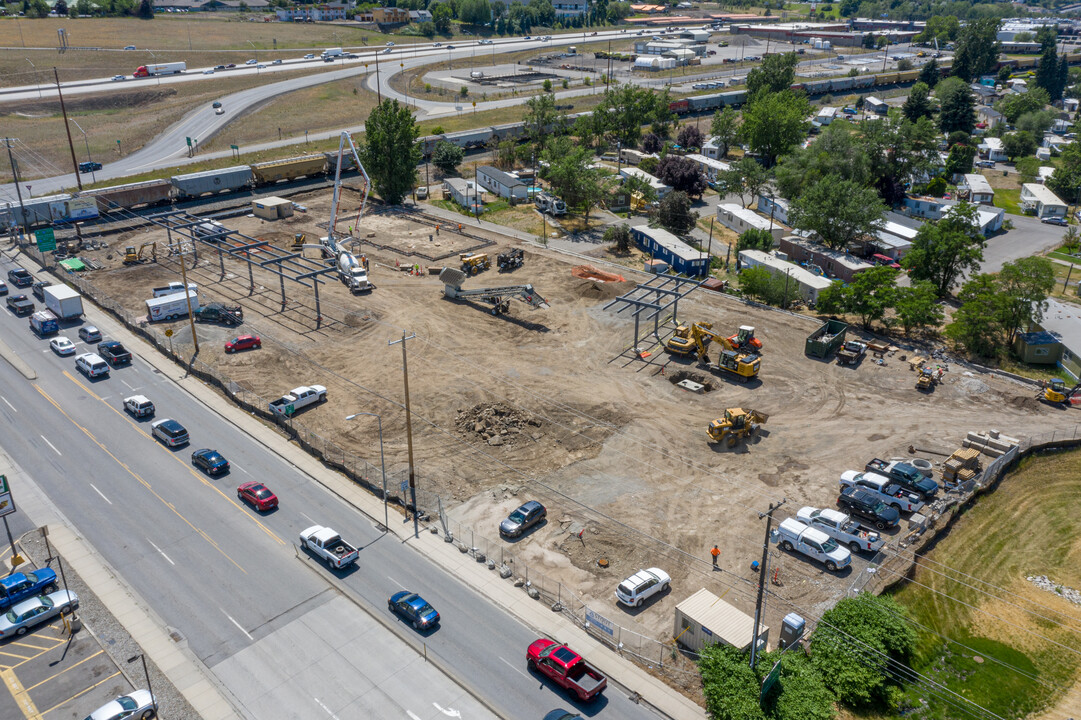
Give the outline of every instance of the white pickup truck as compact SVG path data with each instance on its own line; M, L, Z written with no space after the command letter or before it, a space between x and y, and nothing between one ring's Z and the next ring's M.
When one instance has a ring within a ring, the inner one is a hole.
M329 528L317 525L308 528L299 533L300 545L327 562L328 568L341 570L356 562L359 554L357 549L344 541L337 532Z
M846 549L839 546L837 542L820 530L812 528L793 518L787 518L781 522L778 528L779 545L785 550L798 552L823 563L829 571L834 571L849 566L851 562L851 553Z
M184 292L184 283L175 281L163 286L156 287L152 289L152 297L157 298L165 296ZM196 283L188 283L188 289L193 293L197 293L198 289Z
M846 546L853 552L869 551L873 552L882 547L884 541L879 533L865 528L845 513L832 509L819 509L808 506L800 509L797 513L797 520L812 528L820 530L835 540L840 544Z
M845 471L840 478L840 486L845 487L857 487L865 490L887 505L895 508L900 512L917 512L925 505L918 495L905 490L886 477L872 472Z
M269 402L269 411L286 416L291 416L299 410L307 406L325 401L327 394L326 387L318 385L297 387L277 400Z

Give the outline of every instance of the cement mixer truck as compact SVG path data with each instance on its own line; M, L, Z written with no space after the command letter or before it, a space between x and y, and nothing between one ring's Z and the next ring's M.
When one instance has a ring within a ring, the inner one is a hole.
M337 262L338 276L354 295L355 294L373 289L368 277L367 260L362 256L361 260L347 251L339 254Z

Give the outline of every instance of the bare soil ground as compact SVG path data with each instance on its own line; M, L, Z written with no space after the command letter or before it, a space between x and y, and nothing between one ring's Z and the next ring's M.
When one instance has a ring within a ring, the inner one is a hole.
M319 383L329 387L329 402L301 414L297 420L341 446L378 461L376 426L343 422L344 415L362 410L382 414L389 471L402 469L406 456L400 348L386 342L415 331L407 347L418 485L441 494L453 517L496 540L498 522L513 506L533 497L549 505L549 522L516 543L516 552L611 613L622 624L659 638L670 638L673 605L704 586L725 595L725 582L745 589L727 593L726 600L749 611L749 563L760 556L764 529L757 513L785 497L784 517L804 505L833 506L839 474L875 458L904 454L909 445L950 453L968 430L997 429L1014 436L1076 424L1077 412L1051 409L1033 401L1031 388L951 364L944 383L928 396L914 390L915 376L899 354L847 368L805 357L804 340L818 325L813 319L756 308L698 289L679 303L679 319L712 321L717 329L754 325L764 344L760 381L746 384L715 376L660 351L655 341L638 342L652 353L644 362L630 356L634 319L602 307L644 277L632 273L624 283L603 283L571 275L581 260L527 247L525 267L504 275L492 269L466 281L466 288L532 283L551 308L533 311L517 302L506 316L492 316L487 305L445 299L436 276L409 276L396 268L415 259L362 242L377 290L354 298L333 279L320 287L324 325L316 329L311 291L291 284L283 310L275 277L260 273L249 296L246 268L229 260L221 282L214 251L201 251L199 266L188 272L204 297L242 302L252 330L263 336L263 350L226 357L219 342L237 331L200 324L201 359L269 400L300 384ZM847 591L854 570L836 577L792 555L774 553L781 594L806 607L822 609ZM133 311L143 309L151 285L180 278L175 261L126 269L101 253L88 253L110 266L92 278ZM224 221L232 229L285 246L297 231L318 237L329 206L329 193L295 198L310 210L275 224L245 216ZM771 415L759 439L733 450L708 445L704 429L725 407L753 407ZM617 582L641 567L661 566L674 576L672 592L638 612L617 610L612 594ZM361 221L361 239L403 249L425 243L431 229L413 221L372 216ZM700 373L714 388L702 395L685 392L670 380L678 372ZM529 420L476 428L497 404ZM114 248L165 234L141 231L109 239ZM707 550L719 543L723 573L710 573ZM770 607L766 620L776 629L788 607ZM177 344L189 340L188 323L174 323ZM494 235L493 255L509 244Z

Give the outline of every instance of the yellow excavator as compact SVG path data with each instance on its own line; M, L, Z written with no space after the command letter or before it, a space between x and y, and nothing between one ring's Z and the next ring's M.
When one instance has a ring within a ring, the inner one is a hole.
M126 246L123 263L126 265L139 264L146 262L157 262L156 253L156 241L152 241L142 243L137 250L134 246ZM150 258L143 257L148 246L150 249Z
M697 345L692 335L692 326L682 325L678 325L672 336L665 341L665 347L672 354L684 356L697 352ZM700 326L706 329L712 329L712 323L699 323ZM708 344L712 338L706 337L703 341Z
M752 409L734 408L727 408L722 418L714 419L707 428L707 434L710 442L727 442L728 447L733 447L746 438L756 434L760 426L768 420L769 415Z
M690 334L695 343L698 357L699 364L707 366L713 372L727 372L735 375L745 382L758 376L760 367L760 357L755 354L743 352L736 348L728 338L715 332L701 323L696 323L691 326ZM710 341L716 343L720 348L717 364L712 363L707 353L707 349Z
M1069 404L1071 399L1081 388L1081 383L1076 384L1071 388L1067 389L1065 381L1059 378L1055 378L1046 384L1038 397L1048 402L1059 404Z

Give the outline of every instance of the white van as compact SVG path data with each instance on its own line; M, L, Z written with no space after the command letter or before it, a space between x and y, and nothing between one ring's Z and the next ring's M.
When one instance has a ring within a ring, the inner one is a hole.
M89 378L101 377L109 375L109 366L103 358L96 354L92 353L85 353L75 357L75 362L77 369Z

